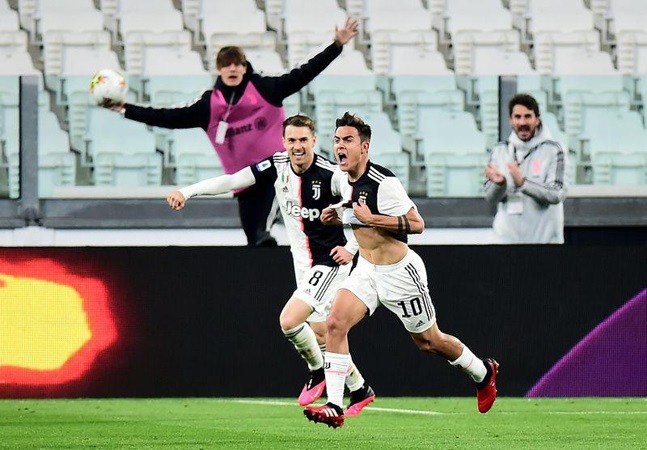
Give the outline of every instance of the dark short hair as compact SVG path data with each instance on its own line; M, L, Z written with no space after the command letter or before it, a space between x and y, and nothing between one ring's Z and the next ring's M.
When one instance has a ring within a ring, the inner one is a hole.
M510 99L508 106L509 108L509 115L512 116L512 112L515 105L521 105L534 112L537 117L540 117L539 106L535 98L528 94L523 93L519 93Z
M315 124L313 119L308 116L301 114L296 114L285 119L282 125L283 136L285 135L285 131L288 126L301 127L305 127L309 128L312 133L315 134Z
M358 132L361 142L370 142L371 138L371 127L367 124L358 116L349 112L345 112L344 115L336 120L336 128L342 127L346 126L355 128Z
M216 60L216 68L219 69L226 67L233 63L239 65L247 66L247 61L246 56L242 48L235 46L225 46L220 49L217 55Z

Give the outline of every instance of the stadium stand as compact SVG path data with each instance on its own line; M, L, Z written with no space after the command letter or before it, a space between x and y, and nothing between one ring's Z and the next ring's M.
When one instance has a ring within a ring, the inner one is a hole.
M589 155L593 172L593 183L599 185L644 185L647 181L647 131L644 127L639 113L634 111L615 111L602 108L588 111L579 139L582 147L582 153Z
M483 168L487 163L488 157L483 133L477 129L474 117L471 113L460 111L423 110L420 115L420 121L426 125L420 128L417 136L420 142L420 148L426 167L426 195L432 197L451 197L474 196L479 195L483 184L482 175Z
M89 116L85 139L87 143L87 157L92 163L94 170L94 184L98 186L153 186L161 184L162 166L161 155L156 151L154 134L143 124L127 120L112 112L99 107L91 107L89 111ZM128 140L122 137L128 135Z
M57 186L74 186L76 182L76 172L77 164L75 155L70 150L69 137L67 132L61 128L57 116L49 108L49 96L40 96L44 99L39 106L39 139L38 143L39 163L38 170L39 196L44 198L52 197Z
M206 134L202 129L178 129L171 132L168 136L168 151L170 154L170 159L176 169L174 183L180 186L184 186L195 183L202 180L220 175L224 173L219 160L215 155L212 147Z
M413 0L395 3L382 0L365 0L363 14L364 22L362 27L365 35L363 39L370 42L370 57L374 72L378 74L388 74L392 65L392 58L397 49L406 48L421 50L425 52L437 51L438 41L437 33L432 30L432 17L430 11L422 7L420 2Z
M283 45L287 45L287 61L289 67L294 67L307 59L307 55L314 49L326 42L330 43L332 39L331 32L331 24L342 24L346 18L346 12L339 7L336 0L312 0L308 2L303 2L299 0L284 0L281 15L281 21L280 34ZM345 45L346 50L353 49L353 43Z
M223 2L193 0L0 0L0 141L2 145L2 169L11 172L14 193L19 171L12 155L17 154L17 93L2 75L37 74L43 81L43 93L53 101L40 103L41 130L52 143L41 155L61 154L55 165L43 166L43 196L68 183L160 185L162 179L179 184L220 172L211 148L190 147L187 142L205 140L201 130L164 130L139 127L140 148L115 154L106 147L111 141L96 130L96 120L111 120L93 105L88 89L90 76L104 67L128 73L130 100L169 105L187 102L212 85L215 74L215 54L222 45L241 45L258 73L279 74L303 61L331 39L332 24L342 24L348 14L361 18L361 34L323 74L302 91L285 100L287 114L303 112L316 118L321 152L331 155L334 118L348 109L374 122L373 159L394 169L410 192L426 195L480 195L481 164L489 149L500 139L501 110L498 75L516 75L517 89L537 97L545 124L571 154L570 179L577 183L618 184L623 182L645 184L643 153L632 146L610 146L590 131L599 113L612 115L609 124L627 120L627 135L643 138L647 93L647 34L644 30L647 7L641 0L406 0L396 3L384 0L279 0ZM89 180L73 173L69 160L79 158L78 167L91 171ZM414 181L413 172L427 174L424 186ZM456 136L461 136L455 146L449 145ZM456 132L458 122L465 132Z

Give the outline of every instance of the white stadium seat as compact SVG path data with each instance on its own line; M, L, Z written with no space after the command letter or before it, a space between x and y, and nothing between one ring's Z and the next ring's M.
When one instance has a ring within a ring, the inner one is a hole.
M488 157L484 135L477 129L475 120L472 114L462 111L455 112L438 110L422 111L419 120L424 124L418 136L426 169L426 194L431 197L468 197L481 195L483 180L483 168L487 162Z

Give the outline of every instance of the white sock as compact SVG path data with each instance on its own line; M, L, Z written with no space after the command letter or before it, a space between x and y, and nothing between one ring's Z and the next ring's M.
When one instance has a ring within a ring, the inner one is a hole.
M294 346L298 352L307 363L310 371L318 369L323 366L323 356L316 339L315 333L307 323L304 323L290 330L283 330L283 332L286 337Z
M345 379L345 383L351 393L361 388L364 384L365 380L359 370L355 365L353 361L351 356L349 355L350 359L348 372ZM326 345L325 343L319 345L325 361Z
M326 355L325 371L326 387L328 397L327 401L343 408L343 400L345 379L349 369L350 355L327 352Z
M461 355L454 361L450 361L450 364L460 368L471 376L476 383L480 383L485 377L487 373L487 370L482 360L478 358L470 351L468 347L464 345Z
M352 360L352 358L349 354L349 365L348 372L345 378L345 383L351 393L359 389L364 385L365 381L362 375Z

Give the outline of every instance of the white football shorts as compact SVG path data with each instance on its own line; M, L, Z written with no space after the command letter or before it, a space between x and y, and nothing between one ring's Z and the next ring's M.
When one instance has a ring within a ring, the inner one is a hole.
M390 265L373 265L360 255L355 269L341 287L347 289L357 296L367 307L371 316L381 303L399 317L406 330L412 333L420 333L430 328L436 321L435 310L431 300L428 288L426 269L422 260L418 254L410 249L404 258L397 263Z
M326 320L330 312L331 306L338 290L347 278L350 272L352 264L349 264L333 267L322 265L317 265L310 268L303 276L292 296L300 299L313 308L314 312L307 319L308 322L322 322Z

